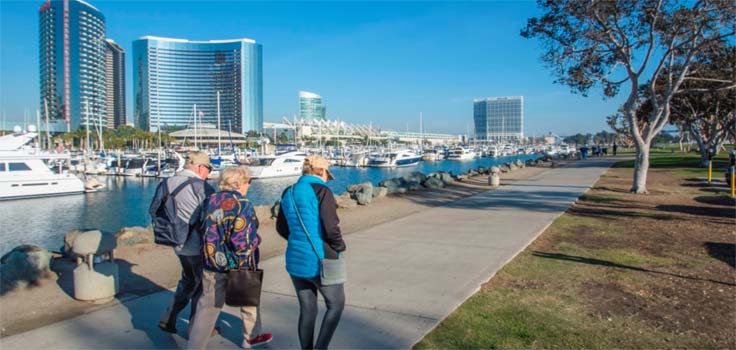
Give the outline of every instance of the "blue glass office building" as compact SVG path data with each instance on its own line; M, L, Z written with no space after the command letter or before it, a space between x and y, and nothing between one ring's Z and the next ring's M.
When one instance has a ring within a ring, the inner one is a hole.
M229 126L236 132L246 133L251 130L261 132L263 127L262 58L262 46L251 39L196 41L146 36L133 42L133 63L134 115L136 126L145 130L155 131L160 127L164 129L175 127L193 127L196 118L197 123L217 124L217 96L219 91L221 129L227 130Z
M504 141L523 138L523 96L515 96L513 97L501 97L478 99L474 99L474 122L476 139L480 141Z
M48 109L49 129L53 132L63 132L76 129L85 124L88 116L91 120L90 125L95 127L99 123L106 123L106 61L105 18L100 11L88 3L78 0L55 0L44 3L39 9L39 65L40 105L44 116Z
M299 91L299 102L300 120L326 120L326 107L322 103L322 97L314 93L303 91Z

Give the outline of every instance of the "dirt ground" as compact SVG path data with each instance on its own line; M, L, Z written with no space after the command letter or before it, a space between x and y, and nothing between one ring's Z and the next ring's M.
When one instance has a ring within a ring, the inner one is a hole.
M688 334L710 340L717 348L736 349L736 223L736 203L715 186L710 186L701 179L682 177L673 172L656 169L650 170L648 182L650 195L635 195L629 193L632 169L612 168L565 214L571 222L582 223L566 227L566 232L546 232L529 247L537 255L598 266L610 267L603 276L595 276L581 286L575 296L591 314L603 319L614 316L640 321L656 329L675 335ZM564 246L591 252L616 252L619 260L628 258L636 263L613 262L595 255L584 257L539 252L557 252ZM495 278L484 287L540 288L538 281L505 285L507 281Z
M140 244L116 249L115 255L120 277L120 293L112 300L99 303L91 303L74 300L71 296L73 287L72 272L74 265L70 260L54 259L52 266L54 276L40 285L27 288L20 288L0 296L0 338L40 327L152 293L175 287L180 275L180 267L177 257L169 247L152 244ZM423 190L403 195L390 196L375 200L371 205L338 210L343 233L347 235L378 224L391 221L429 208L443 205L491 189L487 184L487 176L481 176L438 190ZM263 239L261 246L262 259L281 254L285 248L285 241L275 233L274 219L261 217L259 233ZM532 177L549 169L549 164L532 167L528 167L506 174L502 174L502 185L513 181ZM346 240L349 246L349 236Z

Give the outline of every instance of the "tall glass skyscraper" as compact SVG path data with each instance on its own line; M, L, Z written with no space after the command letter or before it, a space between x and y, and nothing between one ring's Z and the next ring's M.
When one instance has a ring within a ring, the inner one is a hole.
M40 85L40 105L44 111L48 107L49 125L50 131L59 132L73 130L85 124L88 117L91 126L106 121L106 67L105 18L100 11L90 4L80 0L50 0L39 7L39 53Z
M314 93L303 91L299 91L299 103L300 119L305 120L313 120L317 119L326 120L326 107L322 103L322 97Z
M106 128L117 128L118 126L126 124L125 91L125 51L111 39L106 39L106 78L107 100L107 113Z
M475 134L478 141L499 141L523 138L523 96L515 96L513 97L501 97L478 99L474 100L474 116Z
M252 130L262 132L263 126L262 59L262 47L253 40L247 39L196 41L146 36L133 42L133 58L134 116L136 125L141 129L153 131L164 128L193 126L194 122L200 123L217 124L217 96L219 91L220 128L226 130L230 125L233 131L244 133Z

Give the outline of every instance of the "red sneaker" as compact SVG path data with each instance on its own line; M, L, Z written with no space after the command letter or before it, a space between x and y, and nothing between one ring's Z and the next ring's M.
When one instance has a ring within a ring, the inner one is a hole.
M246 339L244 339L241 345L241 348L247 349L268 343L273 339L273 335L270 333L263 333L250 340Z

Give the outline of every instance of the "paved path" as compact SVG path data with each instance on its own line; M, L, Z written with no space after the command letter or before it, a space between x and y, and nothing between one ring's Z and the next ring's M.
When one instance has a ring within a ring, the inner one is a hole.
M490 191L440 207L434 208L352 234L346 237L348 247L349 281L346 285L347 306L331 346L337 349L409 348L474 293L502 267L529 244L558 216L563 212L614 162L610 159L594 159L547 171L529 180L517 181L496 191ZM159 314L171 298L172 291L164 291L68 320L20 334L0 339L1 349L176 348L185 346L186 340L180 335L169 335L158 330L156 324ZM264 327L275 336L270 348L299 348L296 333L298 307L288 275L284 272L283 255L262 262L266 275L262 300ZM242 338L238 314L233 308L226 308L220 319L224 334L211 340L210 347L220 349L236 349ZM186 330L186 315L182 315L177 328Z

